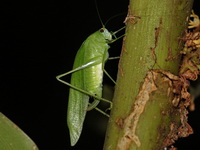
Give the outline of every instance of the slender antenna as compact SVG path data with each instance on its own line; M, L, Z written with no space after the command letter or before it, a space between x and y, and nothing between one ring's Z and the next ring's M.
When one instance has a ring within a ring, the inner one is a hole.
M113 19L119 16L126 14L126 12L122 12L122 13L117 14L111 17L105 22L105 27L107 23Z
M102 25L102 27L106 27L105 26L102 21L98 8L97 4L97 0L95 0L95 4L98 16L99 19Z

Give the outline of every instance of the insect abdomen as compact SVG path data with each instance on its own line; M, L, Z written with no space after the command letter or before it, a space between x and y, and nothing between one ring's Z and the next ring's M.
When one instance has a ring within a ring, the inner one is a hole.
M86 91L90 92L90 93L99 97L102 97L102 86L103 76L103 72L102 63L101 62L100 64L90 67L82 71L84 71L84 86Z

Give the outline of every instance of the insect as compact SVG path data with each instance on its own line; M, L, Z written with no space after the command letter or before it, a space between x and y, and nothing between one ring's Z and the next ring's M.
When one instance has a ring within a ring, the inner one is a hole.
M109 50L109 44L113 42L122 37L121 35L119 38L112 39L113 35L115 38L115 34L123 29L123 28L117 31L112 33L107 30L102 23L102 28L92 34L83 42L76 55L73 67L73 70L70 71L57 76L57 80L69 86L70 87L68 103L67 122L70 134L71 146L74 146L77 142L79 138L82 131L83 124L87 111L90 110L95 109L107 116L110 116L104 112L96 107L101 100L105 102L110 103L110 110L112 107L112 102L103 98L102 97L102 90L103 72L114 82L115 82L105 70L104 66L109 57L108 48ZM69 83L61 79L61 78L69 74L73 74L71 76L71 82ZM93 103L89 103L89 99L90 97L94 99Z

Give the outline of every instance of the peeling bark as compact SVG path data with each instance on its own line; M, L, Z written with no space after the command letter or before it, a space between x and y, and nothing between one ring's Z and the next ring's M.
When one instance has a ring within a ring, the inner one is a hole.
M167 93L168 96L173 95L171 103L178 113L177 115L179 116L181 123L179 124L171 122L170 127L170 131L166 138L165 138L161 149L168 147L175 143L176 140L181 137L186 137L193 133L193 131L189 124L187 122L187 116L188 112L186 108L190 105L190 95L188 91L189 83L187 80L182 77L177 76L167 71L157 70L151 70L147 75L145 78L140 90L134 102L133 108L131 112L125 119L119 118L115 121L120 127L123 131L123 135L119 140L117 146L117 150L127 150L130 148L131 142L134 142L138 147L142 146L139 138L136 134L136 129L141 115L144 111L147 103L150 99L150 95L158 89L156 84L155 81L158 80L158 76L162 76L163 84L167 84L169 85ZM162 114L165 115L165 111L163 111Z
M137 135L136 134L136 127L137 127L140 116L143 112L148 101L151 93L157 89L156 85L155 85L154 81L156 77L156 73L151 72L150 71L146 77L145 76L144 82L137 97L136 98L135 103L134 101L133 111L124 119L123 126L124 135L123 136L119 141L117 145L117 150L125 150L129 149L131 142L134 141L137 146L140 147L141 143Z

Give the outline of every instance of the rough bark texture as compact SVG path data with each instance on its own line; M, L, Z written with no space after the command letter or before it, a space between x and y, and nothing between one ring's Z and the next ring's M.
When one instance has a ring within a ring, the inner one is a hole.
M189 14L190 15L193 2L192 0L157 0L153 1L147 0L131 0L128 9L128 14L125 20L126 25L126 34L123 45L119 64L119 68L116 88L113 101L113 107L112 109L105 141L104 150L158 150L170 147L178 137L185 137L192 133L192 130L187 123L187 112L186 107L189 94L187 91L188 83L184 78L178 77L181 57L180 52L183 48L183 40L181 40L185 33L187 27ZM181 102L183 98L185 102Z

